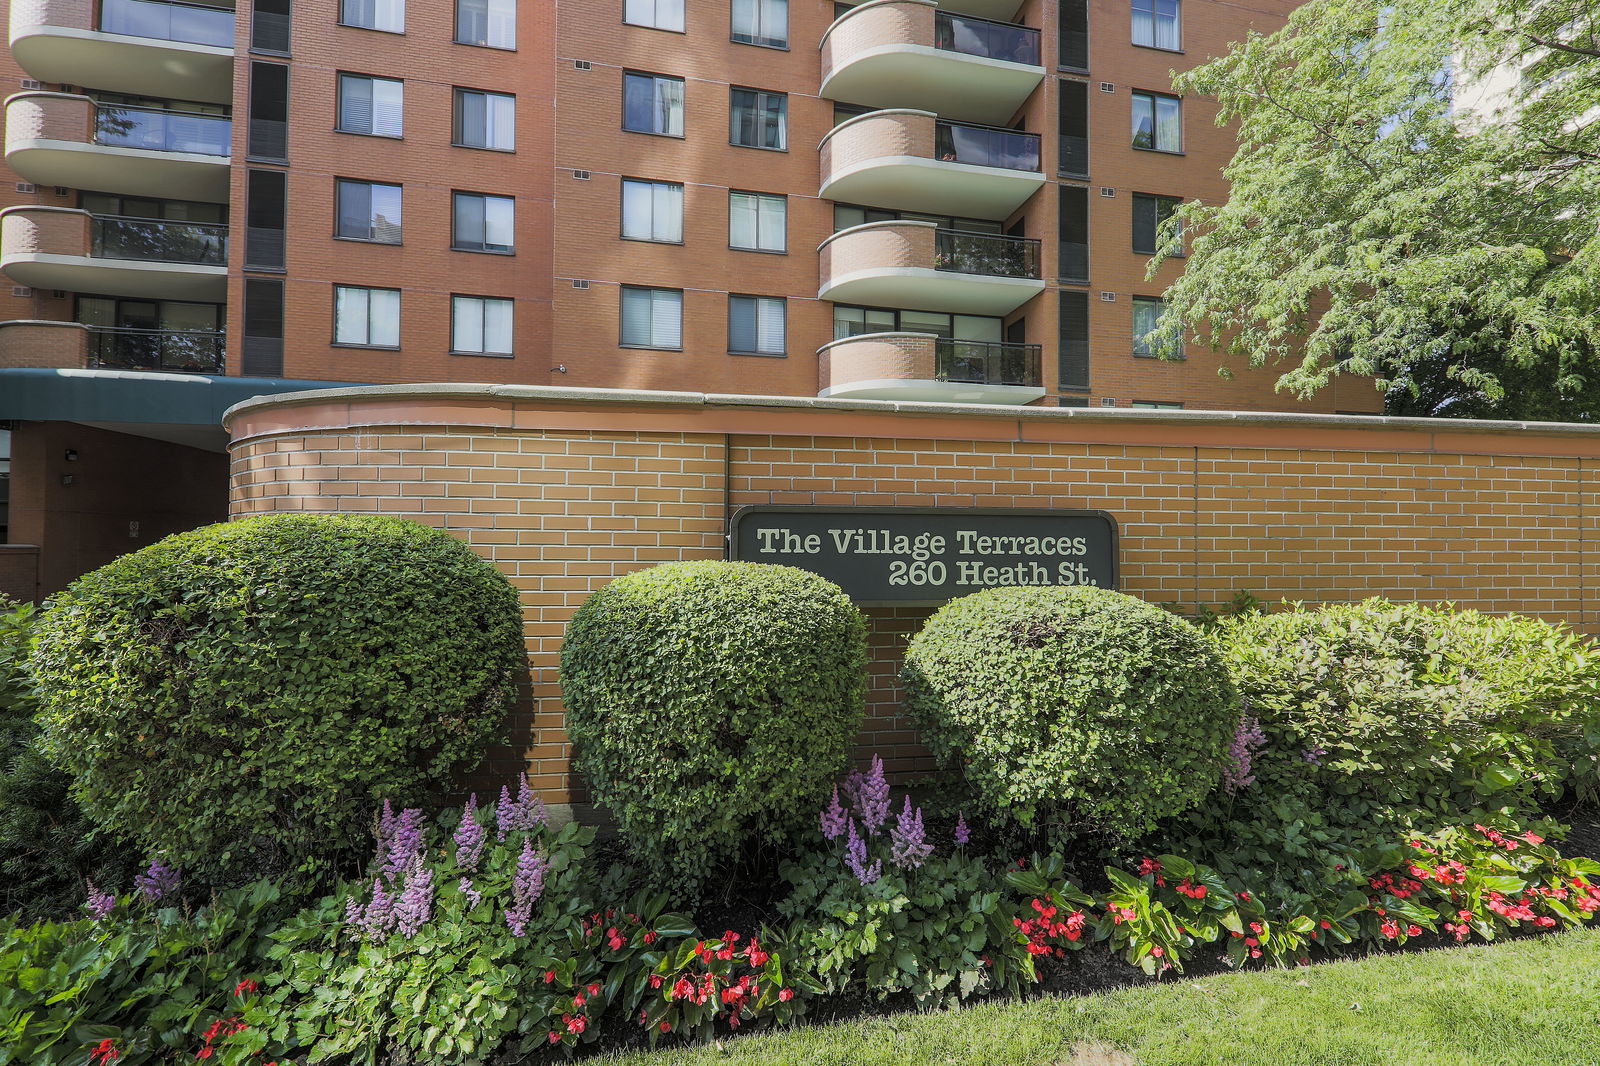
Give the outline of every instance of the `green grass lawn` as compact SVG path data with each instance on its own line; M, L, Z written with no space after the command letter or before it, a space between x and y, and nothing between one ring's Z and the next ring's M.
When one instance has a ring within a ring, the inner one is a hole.
M950 1012L886 1016L860 1022L760 1034L724 1041L718 1046L621 1056L610 1061L636 1066L686 1066L690 1064L853 1064L926 1063L966 1066L1419 1066L1503 1066L1600 1063L1600 929L1583 929L1531 940L1330 963L1297 970L1230 974L1092 996L991 1004Z

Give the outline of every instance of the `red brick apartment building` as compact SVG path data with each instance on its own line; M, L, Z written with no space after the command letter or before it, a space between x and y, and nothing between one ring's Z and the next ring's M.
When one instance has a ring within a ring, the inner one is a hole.
M1284 20L1293 0L873 0L853 6L813 0L257 0L239 5L148 0L10 0L0 219L0 419L8 420L12 491L0 562L10 592L47 594L83 570L168 532L226 515L221 409L243 397L321 383L475 382L977 403L1377 412L1382 398L1358 382L1304 405L1274 391L1271 371L1219 378L1213 352L1162 361L1139 341L1180 261L1145 281L1158 221L1177 199L1222 199L1232 141L1209 100L1172 96L1169 76Z

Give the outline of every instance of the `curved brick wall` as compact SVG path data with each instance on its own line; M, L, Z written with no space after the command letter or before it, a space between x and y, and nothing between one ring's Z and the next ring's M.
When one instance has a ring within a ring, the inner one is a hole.
M94 111L93 102L87 97L69 94L42 92L25 92L7 98L5 110L6 138L8 153L25 141L47 139L88 143L92 140Z
M820 352L819 390L860 381L893 380L929 380L935 378L935 338L931 335L876 335L836 342Z
M43 27L56 27L81 30L91 30L95 28L93 23L94 7L92 0L13 0L10 13L10 34L13 39Z
M819 278L825 290L832 279L844 277L861 271L912 268L931 270L935 265L937 227L931 223L893 221L870 223L840 232L823 243L819 249Z
M906 156L930 159L934 157L936 120L932 113L894 110L854 118L831 131L820 145L821 176L825 184L833 173L870 160Z
M35 253L81 256L89 255L90 239L90 214L79 209L28 206L10 208L0 212L0 256Z
M832 25L821 42L821 68L823 82L839 66L846 64L864 52L878 47L909 44L933 48L936 4L928 0L876 0L853 8Z

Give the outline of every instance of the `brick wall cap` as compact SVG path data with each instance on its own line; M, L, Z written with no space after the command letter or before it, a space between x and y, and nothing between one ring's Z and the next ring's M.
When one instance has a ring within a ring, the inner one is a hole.
M902 227L919 227L938 230L939 223L919 220L893 219L860 224L837 231L828 237L817 246L819 252L830 243L841 237L879 228L891 229Z
M24 554L32 552L36 552L40 550L39 545L16 543L0 544L0 554Z
M823 47L832 31L838 25L865 10L892 5L910 5L934 7L938 6L937 0L867 0L867 2L854 6L838 17L826 28L819 41L819 50Z
M28 97L40 97L79 100L94 105L94 100L87 95L46 90L28 90L8 95L3 102L7 107L14 101Z
M859 341L874 341L910 339L938 339L940 334L914 331L884 331L872 333L855 335L837 339L826 344L817 349L818 355L835 347Z
M835 134L846 128L869 119L877 118L889 115L904 115L922 117L937 120L936 113L918 109L891 108L882 109L851 117L833 127L819 142L818 147L819 151Z
M57 320L15 319L0 321L0 329L16 326L37 326L68 327L80 330L86 331L90 328L87 324L71 321Z
M69 213L89 217L93 217L91 212L81 208L50 205L18 204L0 210L0 219L13 213L24 214L41 212L54 213Z

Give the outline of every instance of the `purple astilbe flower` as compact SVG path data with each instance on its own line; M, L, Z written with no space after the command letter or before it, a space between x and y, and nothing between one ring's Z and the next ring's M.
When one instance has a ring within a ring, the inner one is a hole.
M910 797L906 796L903 808L891 833L891 860L903 869L919 868L933 852L933 846L926 843L922 808L912 809Z
M953 831L954 842L959 846L964 846L970 841L970 831L968 826L964 819L964 811L958 814L958 821Z
M145 871L135 877L135 886L140 895L147 901L153 903L178 892L180 882L179 871L159 858L153 858Z
M512 885L512 905L506 910L505 919L514 936L523 937L534 904L542 894L544 877L547 867L546 859L535 850L531 840L525 840Z
M514 829L533 830L545 824L546 812L543 800L534 794L526 775L525 771L519 775L519 786L514 817Z
M466 877L460 877L458 886L463 895L470 901L470 907L475 908L482 903L482 893L476 889L472 881Z
M398 817L395 813L390 799L386 798L378 817L378 823L375 833L375 854L381 857L386 855L390 841L398 824Z
M405 887L394 906L394 920L397 931L406 939L412 938L431 917L434 894L433 870L425 865L421 856L416 855L407 870L405 877Z
M847 824L846 864L862 885L872 884L880 878L882 870L882 860L875 860L868 866L866 841L857 833L855 822L852 817Z
M115 896L97 889L92 881L87 881L87 910L90 918L97 922L107 917L115 908L117 901Z
M412 866L412 861L422 853L424 837L422 823L423 813L420 809L409 808L402 811L393 823L381 872L392 880Z
M486 830L477 818L476 796L474 792L463 810L460 822L452 837L456 847L456 862L463 869L469 872L475 872L481 859L487 836Z
M1224 789L1231 795L1254 783L1255 778L1252 772L1254 754L1265 745L1266 739L1256 717L1242 717L1239 723L1229 750L1228 761L1224 768L1222 785Z
M1302 751L1302 758L1306 762L1316 766L1323 766L1322 757L1327 754L1326 748L1316 747Z
M382 878L374 878L372 900L364 906L352 899L346 904L346 920L348 924L359 929L364 939L380 943L386 940L396 923L396 908L398 896L385 889Z
M502 786L499 799L496 807L497 841L502 843L506 840L507 834L516 828L517 816L516 802L512 799L508 786Z
M821 830L825 838L830 841L835 839L844 833L847 816L839 801L839 788L835 786L830 804L822 810L819 817Z
M862 778L859 788L858 801L855 805L867 833L873 836L879 835L888 819L890 811L889 790L881 757L875 754L869 772Z
M866 775L860 769L852 769L843 780L841 787L846 807L859 808L861 787Z

